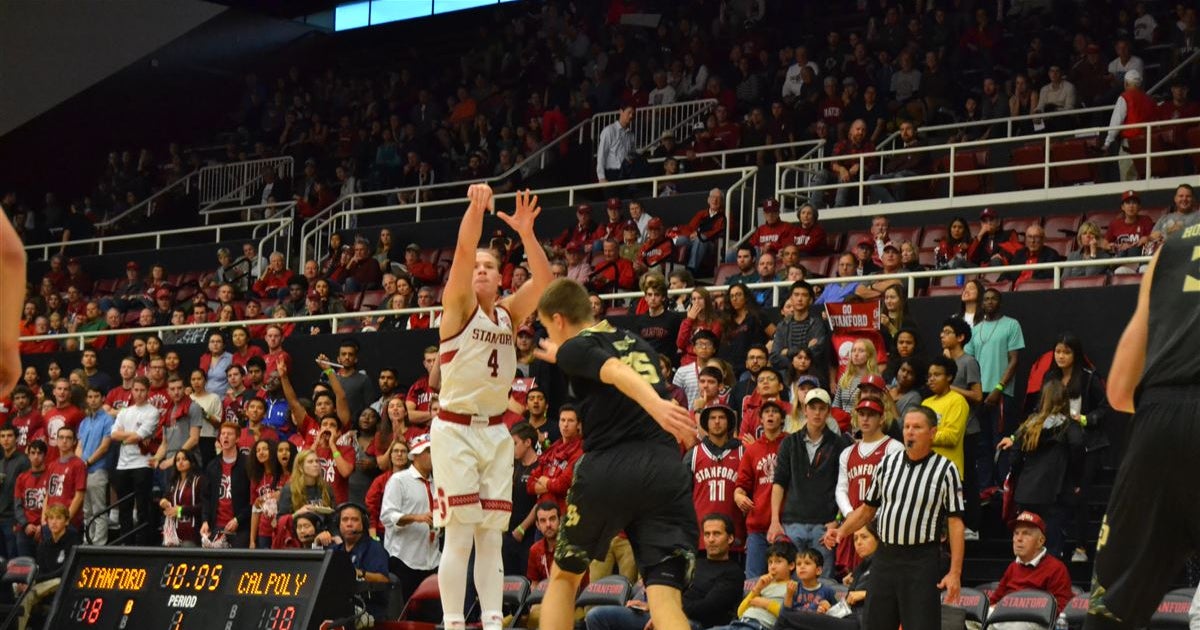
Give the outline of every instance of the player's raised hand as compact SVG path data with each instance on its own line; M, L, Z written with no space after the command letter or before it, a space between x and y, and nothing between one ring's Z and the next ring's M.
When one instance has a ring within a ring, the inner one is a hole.
M470 185L468 189L468 199L470 203L468 210L476 210L474 211L489 210L494 211L493 192L490 186L485 183Z
M688 411L671 400L659 399L646 409L662 428L675 437L678 442L689 448L695 444L697 440L698 426L696 422Z
M533 354L535 358L550 363L556 363L559 345L546 338L539 340L538 347L534 349Z
M515 199L516 207L512 215L502 212L496 212L498 217L519 234L532 234L534 221L541 211L537 195L532 195L529 189L517 192Z

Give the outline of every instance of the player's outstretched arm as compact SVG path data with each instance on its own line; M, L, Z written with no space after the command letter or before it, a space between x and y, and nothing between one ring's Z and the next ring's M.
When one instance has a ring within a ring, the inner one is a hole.
M1145 366L1146 350L1148 339L1149 307L1150 290L1156 265L1159 259L1156 252L1140 285L1137 306L1117 346L1106 387L1107 396L1112 409L1131 414L1134 410L1133 396Z
M636 371L617 358L612 358L604 363L600 371L600 380L615 387L624 394L635 401L669 433L686 447L692 446L697 440L697 425L687 410L666 399L661 398L656 390Z
M534 231L535 220L541 211L537 197L527 189L516 194L516 209L512 215L498 211L497 216L513 229L520 237L530 269L531 277L515 294L501 302L509 311L512 316L514 326L519 326L524 319L534 312L538 301L552 279L549 262L545 252L538 240Z
M6 397L12 391L21 373L21 363L19 351L19 340L20 320L25 294L24 280L26 271L26 257L21 240L4 212L0 209L0 264L10 279L0 283L0 325L0 397Z
M442 300L444 308L441 330L450 335L461 329L474 307L476 300L472 281L476 258L475 253L480 241L484 214L492 203L492 190L487 184L472 184L468 190L469 205L460 224L455 252L444 289Z

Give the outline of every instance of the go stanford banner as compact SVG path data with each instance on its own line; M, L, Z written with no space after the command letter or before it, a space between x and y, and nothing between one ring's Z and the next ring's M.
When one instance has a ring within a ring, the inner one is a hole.
M825 303L826 318L832 330L832 339L838 362L838 379L842 374L848 365L853 344L857 339L868 339L875 347L879 366L886 365L887 355L880 329L880 301L858 303Z

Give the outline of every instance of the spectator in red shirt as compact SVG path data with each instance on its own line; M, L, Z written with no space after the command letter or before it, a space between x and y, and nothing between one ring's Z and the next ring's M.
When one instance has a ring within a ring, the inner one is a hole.
M17 537L18 554L24 556L33 556L36 539L42 523L41 517L46 497L45 459L47 448L46 443L40 439L32 439L25 448L25 452L30 461L30 467L17 477L14 488L14 512L18 527Z
M1062 255L1050 248L1044 246L1045 234L1044 229L1035 223L1026 228L1025 246L1017 251L1012 258L1012 264L1029 264L1062 261ZM1053 269L1041 269L1036 271L1028 270L1005 274L1000 278L1013 280L1018 284L1031 278L1040 279L1048 279L1053 278Z
M741 141L741 126L729 116L731 109L723 105L718 105L715 111L716 119L716 126L712 132L712 150L726 150L739 148Z
M70 258L67 263L67 275L65 283L69 287L74 287L78 290L80 294L85 296L92 294L93 283L87 273L83 271L81 261L77 258Z
M532 584L549 578L553 563L554 551L560 526L560 511L558 505L550 500L538 504L535 509L535 524L543 537L533 544L529 552L526 575ZM530 612L530 627L535 627L534 621L537 617L537 605ZM581 591L586 587L589 581L587 572L585 573L579 587Z
M664 263L672 259L675 252L674 242L668 237L664 235L664 228L662 220L657 217L653 217L647 222L645 240L634 263L635 273L642 274L652 270L662 273Z
M552 243L555 248L564 252L569 244L577 244L581 249L587 246L596 229L591 217L591 208L587 203L578 205L576 210L577 224L561 233Z
M267 353L262 357L265 367L264 374L264 378L270 377L276 370L280 362L287 362L290 367L291 359L290 354L285 351L282 347L283 331L277 324L272 324L267 326L264 337L267 347ZM249 367L249 359L246 366ZM255 382L250 385L257 385Z
M1140 215L1140 198L1136 192L1130 190L1122 194L1121 215L1110 222L1101 246L1112 254L1121 256L1142 254L1142 248L1148 244L1154 227L1154 221L1146 215Z
M723 88L719 77L715 76L710 76L706 82L704 92L698 97L701 99L715 99L720 106L724 106L728 111L732 111L736 109L736 94L731 90Z
M69 427L73 432L77 430L85 415L81 409L72 403L71 396L71 387L67 378L60 378L54 382L53 394L55 405L54 409L43 415L48 436L57 436L59 429L64 426Z
M1071 579L1065 563L1046 550L1045 524L1042 518L1033 512L1023 511L1009 524L1012 530L1013 552L1016 558L1005 571L997 587L989 596L990 604L995 605L1006 595L1014 591L1030 589L1044 591L1054 596L1060 610L1065 610L1073 595Z
M766 401L759 410L762 435L746 448L739 465L737 484L734 494L735 505L746 515L746 528L747 532L745 576L750 580L766 573L766 535L771 519L770 497L772 491L775 462L780 443L785 435L782 430L783 422L783 410L777 402Z
M438 356L438 347L430 346L425 349L423 359L423 365L427 373L415 382L408 390L405 401L410 428L415 427L427 427L432 417L430 407L438 392L430 384L430 375L437 366Z
M33 395L30 389L23 384L19 384L14 390L12 396L12 409L10 423L16 431L17 449L22 452L26 452L29 444L36 439L44 439L44 422L39 411L33 407Z
M55 340L43 340L39 341L23 341L19 343L19 351L21 355L53 353L58 351L59 347L59 342ZM49 321L47 317L40 315L34 319L34 334L39 335L45 335L49 333Z
M567 491L571 484L575 464L583 453L579 414L571 404L563 404L559 410L559 423L560 439L551 445L549 449L540 456L538 463L531 472L526 488L529 493L535 495L539 503L555 502L561 510L565 508Z
M797 215L799 223L791 226L791 236L794 243L799 250L799 256L813 256L822 254L826 251L827 243L826 233L823 227L818 222L819 216L816 207L809 203L805 203L800 208Z
M596 264L589 278L588 286L598 292L630 291L636 286L636 278L632 264L626 259L619 257L619 246L615 240L609 239L603 242L603 259Z
M369 243L365 238L360 237L355 239L351 258L346 264L345 269L347 274L344 284L344 290L348 292L355 292L376 289L380 286L382 278L382 272L378 262L372 255Z
M621 202L619 198L608 198L606 205L607 222L599 226L593 234L592 252L600 252L605 240L611 239L617 241L621 239L623 227L625 223L621 213Z
M50 460L46 468L45 483L45 502L43 506L42 521L45 522L45 509L52 505L62 505L67 508L70 523L78 531L82 531L83 521L82 507L87 484L87 472L85 462L75 454L76 442L76 427L64 424L54 433L58 447L56 457Z
M285 258L281 252L275 252L270 255L267 268L260 278L253 283L253 292L261 297L267 298L274 297L284 297L288 285L294 274L293 272L285 268Z
M699 273L699 269L716 250L725 233L726 225L722 191L718 188L712 188L709 193L706 208L697 212L687 224L677 228L679 235L676 239L676 246L681 248L688 247L688 261L687 266L694 276L704 276L712 274Z
M813 185L825 185L836 183L848 184L865 180L868 174L878 172L877 157L869 157L863 162L853 156L875 152L875 146L866 136L866 123L861 119L856 119L850 125L847 138L837 143L834 148L833 155L847 157L845 159L828 163L829 168L816 174L813 179ZM834 206L843 207L859 200L859 187L846 186L837 189ZM821 193L817 198L825 196Z
M436 266L421 259L421 247L415 243L411 243L405 247L405 266L410 276L422 285L437 285L440 281L440 274Z
M792 235L792 227L780 220L780 209L777 199L769 198L762 201L762 210L765 220L749 237L749 244L756 248L759 253L766 251L776 252L785 244L789 242Z
M44 280L49 280L55 291L60 292L65 291L67 284L67 274L63 267L64 259L62 255L53 255L50 260L50 267L43 277Z

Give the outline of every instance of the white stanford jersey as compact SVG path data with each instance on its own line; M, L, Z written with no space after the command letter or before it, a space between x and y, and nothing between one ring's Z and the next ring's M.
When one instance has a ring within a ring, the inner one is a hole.
M440 342L441 387L438 399L442 409L458 414L489 417L500 415L507 409L509 394L517 366L514 331L510 314L501 306L495 306L496 321L492 321L478 304L471 317L461 331L452 337Z

